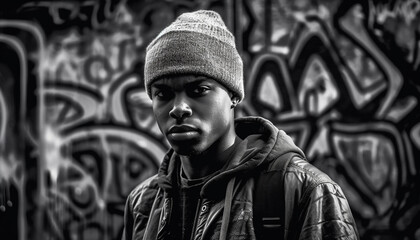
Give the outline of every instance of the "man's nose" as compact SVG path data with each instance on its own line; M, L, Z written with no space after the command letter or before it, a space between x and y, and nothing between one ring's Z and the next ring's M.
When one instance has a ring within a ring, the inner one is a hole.
M183 118L188 117L192 115L192 111L188 103L185 98L181 96L182 97L176 97L174 103L174 105L169 114L172 118L179 120Z

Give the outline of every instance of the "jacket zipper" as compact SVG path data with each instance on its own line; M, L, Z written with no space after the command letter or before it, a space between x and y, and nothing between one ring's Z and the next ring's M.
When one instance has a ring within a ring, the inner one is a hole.
M172 202L170 198L165 198L164 200L161 216L163 218L159 219L159 225L158 229L157 238L158 240L163 239L164 239L167 234L168 236L168 232L167 225L168 225L170 220L171 220L171 213L173 206L172 207Z
M197 225L201 211L202 200L201 197L198 201L197 208L196 206L196 211L194 221L194 225L192 229L190 240L194 240L196 235L196 231Z

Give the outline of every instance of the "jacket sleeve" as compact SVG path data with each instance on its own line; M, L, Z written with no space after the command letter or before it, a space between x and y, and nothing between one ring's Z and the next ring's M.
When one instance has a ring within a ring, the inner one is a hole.
M131 191L127 198L125 206L124 215L124 227L122 236L122 240L132 240L143 239L151 212L154 201L157 196L158 192L158 186L156 180L156 176L152 176L152 177L144 181Z
M299 222L301 227L299 237L298 239L306 240L307 239L359 239L357 229L348 202L341 189L340 186L332 182L328 182L324 183L320 183L305 193L302 199L306 201L301 202L303 207L300 213Z

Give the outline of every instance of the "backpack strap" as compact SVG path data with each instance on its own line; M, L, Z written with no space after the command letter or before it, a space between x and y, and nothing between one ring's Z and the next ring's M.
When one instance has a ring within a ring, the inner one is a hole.
M254 227L257 238L257 240L263 239L264 240L275 239L277 240L284 239L284 211L285 207L284 192L284 176L287 167L292 158L299 155L293 152L289 152L277 157L276 160L269 164L266 170L264 170L256 177L253 206L254 218Z

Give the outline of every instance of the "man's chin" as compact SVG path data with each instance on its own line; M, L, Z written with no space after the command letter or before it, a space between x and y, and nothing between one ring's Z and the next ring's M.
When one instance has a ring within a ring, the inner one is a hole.
M178 155L187 156L195 156L200 155L201 151L193 146L193 145L184 146L180 146L174 145L176 146L171 146Z

